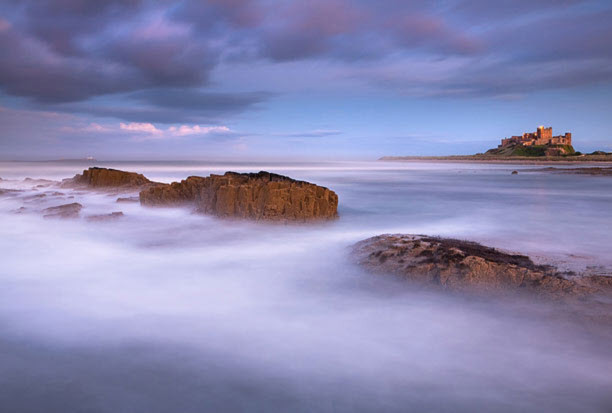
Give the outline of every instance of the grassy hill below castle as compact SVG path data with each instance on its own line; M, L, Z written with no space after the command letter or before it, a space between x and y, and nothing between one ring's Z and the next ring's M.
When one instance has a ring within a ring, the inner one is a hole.
M516 145L512 145L491 149L486 152L485 155L506 156L535 157L544 157L553 153L563 156L580 155L574 149L572 145L538 145L526 146L518 144Z

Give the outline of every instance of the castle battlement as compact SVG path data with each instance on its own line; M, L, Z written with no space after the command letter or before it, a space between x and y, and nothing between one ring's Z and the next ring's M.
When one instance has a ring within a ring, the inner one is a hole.
M565 133L564 135L552 136L552 127L547 127L541 126L537 128L536 132L528 132L518 136L513 136L510 138L505 138L501 140L500 148L515 145L531 146L536 145L572 145L572 138L571 133Z

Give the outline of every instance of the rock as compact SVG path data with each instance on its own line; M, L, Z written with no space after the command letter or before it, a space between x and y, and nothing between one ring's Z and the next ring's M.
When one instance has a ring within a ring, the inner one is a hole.
M560 147L550 147L545 149L545 156L561 156L567 154L567 152L564 148Z
M53 184L57 183L58 182L52 180L39 178L35 179L33 178L27 177L22 181L33 185L37 188L47 187Z
M141 174L106 168L92 167L83 171L83 174L77 174L74 178L63 180L62 187L80 186L84 186L92 188L140 188L144 186L154 184L153 182L149 180Z
M116 202L119 203L138 203L140 198L137 196L133 196L135 197L120 197L116 199Z
M11 197L17 196L20 193L24 191L15 189L0 188L0 196Z
M47 196L45 193L42 193L38 194L25 196L21 198L24 202L31 203L39 202L40 201Z
M27 211L27 208L26 208L22 206L23 207L21 207L17 209L12 211L13 213L17 214L21 214Z
M575 277L575 280L578 284L583 285L597 289L600 292L607 292L612 293L612 276L606 275L593 275L589 276L582 276Z
M377 236L357 243L354 248L354 255L360 265L373 272L395 274L418 283L435 286L450 290L495 293L504 293L510 291L522 291L545 295L552 297L584 296L598 292L600 288L585 281L580 283L566 278L553 267L534 264L528 256L508 254L473 242L417 235L405 235L399 234Z
M78 203L71 203L47 208L43 210L44 215L42 216L45 218L74 218L78 217L79 213L82 208L82 205Z
M591 175L595 175L612 176L612 167L593 167L571 168L564 168L546 167L548 168L530 169L527 171L532 172L547 172L561 174L568 174Z
M119 211L118 211L108 214L94 215L86 217L88 221L96 222L107 221L115 220L124 216L123 212Z
M174 182L170 184L157 186L140 192L139 197L141 205L154 206L172 206L196 203L200 196L201 191L208 185L210 185L208 178L192 176L180 182ZM211 178L217 176L211 174Z
M517 175L518 173L519 172L515 170L510 173L513 175Z
M262 171L258 173L242 173L228 172L223 175L211 175L207 177L190 177L185 180L167 185L162 185L145 190L140 193L140 201L142 205L153 206L164 206L194 204L198 212L223 217L232 217L259 220L290 221L305 221L319 219L332 219L337 217L338 197L334 192L324 187L284 176Z

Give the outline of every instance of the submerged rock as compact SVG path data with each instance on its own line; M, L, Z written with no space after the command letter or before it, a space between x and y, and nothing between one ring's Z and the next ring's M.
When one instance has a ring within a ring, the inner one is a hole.
M69 179L65 179L62 183L62 187L80 186L84 186L92 188L140 188L147 185L155 184L143 175L138 173L106 168L92 167Z
M42 199L47 197L48 196L44 193L41 193L37 194L25 196L21 198L24 202L28 203L32 203L41 202Z
M517 175L518 173L519 172L515 170L510 173L513 175Z
M354 255L360 265L373 272L395 274L407 279L424 284L437 286L449 290L491 292L524 291L553 296L583 296L602 290L595 281L589 282L586 277L581 277L581 282L566 278L553 267L549 266L537 265L527 256L506 253L474 242L417 235L382 235L367 239L356 244L354 248Z
M78 203L71 203L47 208L43 210L44 215L42 216L45 218L75 218L79 215L82 205Z
M148 188L140 193L140 201L142 205L155 206L166 206L192 204L202 213L223 217L247 218L256 220L301 221L320 219L332 219L337 217L338 196L327 188L310 183L263 171L258 173L242 173L228 172L223 175L211 175L207 177L190 177L180 182Z
M95 222L110 221L115 220L124 216L123 212L119 211L118 211L108 214L92 215L85 218L89 221Z
M138 203L140 199L138 196L135 196L131 197L120 197L116 199L116 202L119 203Z
M20 193L24 191L15 189L0 188L0 196L9 197L17 196Z
M526 171L531 172L547 172L559 174L573 174L584 175L607 176L612 176L612 167L588 167L570 168L566 168L546 167L548 168L530 169Z

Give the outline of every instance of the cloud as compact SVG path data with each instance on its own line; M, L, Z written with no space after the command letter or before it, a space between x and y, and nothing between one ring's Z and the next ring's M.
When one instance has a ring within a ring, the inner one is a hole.
M2 18L0 18L0 32L7 31L11 28L11 24L6 20Z
M37 3L26 2L25 6L16 10L24 10L22 15L15 18L19 25L4 24L0 34L0 86L7 94L29 97L40 102L50 103L82 101L92 97L139 90L154 87L184 87L201 86L207 83L210 72L217 62L218 54L207 42L192 36L183 23L165 20L163 12L154 13L139 9L139 2L120 1L110 2L108 8L90 6L81 1L50 1ZM53 31L56 26L59 32L47 33L45 27ZM42 9L49 11L46 17L40 14ZM113 23L112 30L107 27L107 21Z
M428 96L488 94L492 90L490 70L502 70L497 81L500 91L535 90L566 87L579 82L578 76L584 76L584 85L612 81L609 71L584 62L598 62L609 67L612 63L612 50L609 46L612 14L609 2L590 0L501 0L497 2L457 0L446 2L383 0L313 0L309 2L253 0L184 0L178 3L135 0L86 1L78 0L8 0L0 4L0 87L6 94L28 98L44 106L63 104L65 109L119 118L127 122L200 123L224 122L224 117L252 108L269 97L264 93L233 89L230 78L221 83L223 67L239 61L254 65L264 62L279 66L289 61L301 63L303 68L318 68L329 62L342 66L348 77L358 78L355 73L371 70L367 65L377 65L383 75L374 81L368 77L362 78L364 86L380 85L383 89L389 78L400 79L401 93L429 88ZM401 79L426 77L429 73L419 73L418 68L428 62L458 70L438 83L411 84ZM262 91L274 89L278 79L249 79ZM548 67L553 61L568 68L566 75ZM397 65L401 65L402 75L387 75ZM465 66L454 66L457 58L467 58ZM522 68L528 64L538 75L530 74ZM510 72L516 69L523 77L513 78ZM133 102L115 104L125 97ZM95 100L108 97L105 104Z
M269 93L259 92L231 93L210 93L195 89L184 88L180 89L171 88L169 89L149 89L116 96L116 99L95 101L62 103L53 105L54 110L71 113L81 113L106 118L113 118L128 122L173 124L178 123L193 124L220 123L226 120L229 116L233 116L254 108L274 95Z
M91 123L85 126L64 126L60 129L62 132L73 133L105 133L114 131L111 127L101 125L95 122L91 122Z
M240 112L262 102L272 96L270 93L262 92L226 93L219 93L207 92L191 88L175 89L166 88L168 89L151 89L137 92L130 94L127 98L158 107L165 108L175 108L191 110L212 114Z
M178 127L173 126L168 128L168 132L173 135L177 136L198 135L219 134L232 132L229 128L225 126L204 126L196 125L190 126L186 125L182 125Z
M181 125L177 126L171 126L165 129L159 129L154 125L150 123L140 123L134 122L126 124L122 122L119 126L120 130L131 133L136 135L137 140L160 139L164 139L176 137L197 136L220 136L224 135L228 137L232 136L236 133L226 126Z
M160 135L164 133L155 127L152 123L139 123L133 122L128 124L124 123L120 123L120 129L131 132L141 133L155 135Z
M302 137L306 138L311 137L315 138L318 137L324 137L338 135L342 134L342 132L338 130L328 129L318 129L314 130L301 132L296 132L285 134L278 134L287 137Z

